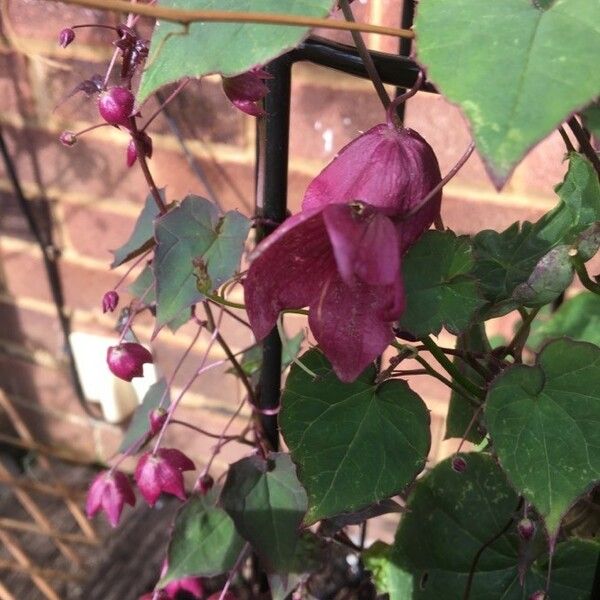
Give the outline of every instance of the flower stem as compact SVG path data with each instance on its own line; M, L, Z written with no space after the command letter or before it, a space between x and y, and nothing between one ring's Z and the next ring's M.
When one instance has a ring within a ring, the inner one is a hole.
M219 10L184 10L160 6L151 6L144 4L130 4L122 0L60 0L64 3L88 7L100 10L134 14L151 17L164 21L179 23L186 25L196 22L221 22L254 23L291 26L316 27L329 29L366 32L402 38L412 39L416 36L411 30L360 23L352 23L299 15L290 15L262 12L225 11Z
M356 31L351 31L351 35L362 61L383 106L387 110L391 103L390 98L385 88L366 45L360 32ZM348 0L339 0L339 5L347 22L355 23L354 16Z
M571 257L571 261L577 273L579 279L583 286L593 293L600 295L600 283L593 281L589 275L584 262L578 253Z
M444 353L430 337L422 338L422 343L431 354L453 379L461 385L464 389L477 398L482 399L485 392L471 381L471 380L462 373L460 371L452 361L448 359Z
M521 354L530 332L531 324L540 310L540 308L533 309L528 313L524 310L520 311L523 320L513 339L506 349L505 356L512 355L517 361L521 361Z
M579 144L581 152L590 160L599 177L600 177L600 158L592 146L585 132L575 117L572 117L566 122L573 133Z
M171 101L175 99L180 92L184 89L191 80L190 78L184 78L179 84L175 90L166 98L149 118L143 126L139 132L144 132L147 128L153 121L165 108Z

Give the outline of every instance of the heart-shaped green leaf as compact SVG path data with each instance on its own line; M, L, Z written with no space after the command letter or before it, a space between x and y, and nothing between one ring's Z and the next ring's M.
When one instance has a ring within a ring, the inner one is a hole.
M168 571L158 585L163 588L169 582L191 576L208 577L226 572L232 568L244 545L243 539L237 534L233 521L224 510L216 506L219 490L215 488L203 496L195 495L184 505L177 515L168 550Z
M301 545L300 525L307 508L307 496L296 475L296 468L288 454L274 453L266 460L257 456L245 458L230 466L221 497L221 504L234 521L239 532L251 545L261 558L265 567L272 571L294 571L297 553Z
M398 529L387 570L394 572L397 592L392 588L389 600L460 600L464 598L468 577L478 552L469 600L524 600L545 586L548 563L546 539L538 532L523 552L523 587L519 581L519 544L516 528L518 498L514 491L509 487L501 470L488 454L466 454L467 468L463 473L453 472L450 460L443 461L416 485ZM553 560L549 594L551 600L589 600L600 545L595 542L572 540L557 545Z
M279 26L251 23L197 22L185 27L179 24L161 21L154 30L147 67L142 78L138 95L138 102L142 102L152 93L164 85L185 77L201 77L215 72L228 76L239 74L257 65L263 64L297 45L308 33L308 28L293 26ZM332 0L233 0L162 0L161 5L180 9L258 12L319 17L326 17L332 5Z
M420 397L410 389L404 381L391 381L378 385L374 383L376 373L374 368L369 368L355 381L349 384L340 382L325 357L317 350L311 350L298 359L316 375L315 379L296 364L292 366L282 398L282 409L280 413L280 427L293 459L298 467L298 476L309 495L309 508L304 522L309 523L345 512L354 511L400 492L423 468L430 445L429 412Z
M485 421L501 464L514 486L544 516L549 536L555 536L562 518L573 502L600 478L600 348L591 344L564 339L549 342L542 350L534 367L519 365L510 368L497 377L490 389L485 408Z
M600 93L600 70L597 65L600 54L600 3L596 0L557 0L544 6L537 0L420 0L416 25L418 57L427 68L428 76L448 99L460 106L468 118L479 150L485 159L491 179L500 189L527 151L574 111L592 102Z
M214 290L232 276L238 267L246 238L251 224L249 219L236 211L230 211L221 216L217 207L206 199L191 195L186 197L180 205L155 221L155 237L157 244L152 268L155 276L157 305L156 320L156 330L176 318L182 311L205 297L198 289L200 279L206 292Z
M453 232L427 231L415 245L411 247L403 259L402 270L407 299L406 309L398 324L399 328L409 332L417 338L422 338L430 334L438 335L443 325L450 333L458 334L467 327L475 311L485 303L479 292L477 282L470 274L474 264L471 254L471 245L467 236L457 237Z

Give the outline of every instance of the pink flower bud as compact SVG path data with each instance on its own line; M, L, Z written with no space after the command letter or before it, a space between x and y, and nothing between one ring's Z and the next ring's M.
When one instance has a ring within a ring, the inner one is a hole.
M182 500L186 500L183 478L183 471L195 470L195 465L187 456L177 449L160 449L153 455L150 451L140 457L135 472L135 479L142 495L150 506L154 506L162 492L173 495Z
M534 523L530 518L525 517L518 522L517 527L518 532L521 538L526 541L530 540L534 534L536 528Z
M73 42L75 38L75 33L73 29L69 28L66 28L60 31L59 38L59 45L63 48L65 48Z
M214 485L214 480L212 476L208 474L201 476L197 487L199 492L203 495L210 491Z
M72 146L76 143L77 139L77 137L75 133L71 131L63 131L59 137L59 140L63 145L68 146Z
M260 68L256 68L237 76L231 77L223 77L222 83L225 94L235 107L244 112L252 116L263 116L265 113L259 102L268 94L268 89L263 80L272 78L267 72Z
M112 125L129 128L129 118L133 115L135 98L130 90L124 87L119 86L115 86L106 91L101 93L98 102L99 113L106 122Z
M127 146L126 159L126 164L129 168L133 166L137 160L138 156L137 147L135 142L132 138Z
M204 595L204 590L202 580L197 577L185 577L185 578L177 580L171 582L162 590L170 600L175 600L180 597L199 599ZM161 578L168 572L168 563L165 559L161 573Z
M130 141L127 148L126 163L129 168L134 165L138 157L138 144L141 148L144 156L149 159L152 157L153 147L152 139L144 132L140 132L137 136L137 145L136 140L132 139Z
M143 377L143 363L153 363L153 358L151 353L140 344L132 342L125 342L117 346L109 347L107 354L107 363L109 368L114 375L126 381L130 381L135 377Z
M157 408L149 413L150 432L154 437L161 430L167 418L168 414L166 410L162 408Z
M549 599L544 590L538 590L529 596L528 600L549 600Z
M119 471L105 471L96 476L90 487L87 497L86 504L86 513L89 518L93 517L100 510L104 511L112 527L116 527L120 519L123 507L125 503L134 506L136 501L133 490L126 475Z
M102 300L102 305L103 313L110 312L114 311L118 305L119 301L119 295L114 289L105 293Z
M465 459L460 456L455 456L452 460L451 465L452 469L456 472L459 473L463 473L467 468L467 463Z

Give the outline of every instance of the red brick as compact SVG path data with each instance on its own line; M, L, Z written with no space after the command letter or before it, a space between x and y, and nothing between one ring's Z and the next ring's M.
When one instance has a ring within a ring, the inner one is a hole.
M2 207L2 212L0 215L0 232L11 237L28 241L35 241L35 238L21 208L16 199L15 195L11 192L0 191L0 203ZM39 197L28 198L28 206L39 227L46 233L48 225L52 220L50 214L55 203L52 201L42 201Z
M21 114L23 116L32 113L33 109L27 73L27 64L24 56L14 52L0 53L0 114L11 113Z
M28 2L8 3L8 9L7 18L16 34L23 37L53 41L58 45L58 35L63 28L78 24L90 23L115 25L119 21L114 13L67 5L60 3L47 3L43 0L29 0ZM76 29L77 37L75 43L95 44L104 46L108 45L113 41L115 36L109 30L94 28Z

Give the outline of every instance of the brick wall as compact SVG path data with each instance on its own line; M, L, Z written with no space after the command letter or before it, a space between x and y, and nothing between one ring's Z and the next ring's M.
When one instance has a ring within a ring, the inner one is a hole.
M0 45L0 121L31 203L44 196L50 201L67 304L75 330L114 335L114 318L100 312L102 293L112 288L125 270L109 271L110 251L122 243L130 231L146 195L146 187L139 170L125 168L126 135L110 128L99 129L82 138L72 150L61 146L56 139L63 129L78 130L97 121L94 102L77 97L64 100L76 83L104 70L110 51L107 34L101 30L78 30L77 41L65 51L56 44L57 31L70 24L115 21L105 14L38 0L13 0L4 4ZM71 390L65 368L61 336L39 252L19 212L6 175L0 167L0 385L10 394L41 442L65 445L86 457L106 461L114 451L122 431L119 427L90 421L81 410ZM324 68L301 64L294 67L289 196L292 210L297 209L307 183L350 139L383 119L382 110L369 82L335 74ZM199 161L224 208L236 208L250 214L253 204L254 121L230 107L216 78L208 78L201 83L191 83L173 105L190 148ZM555 203L553 188L566 170L561 161L563 146L558 136L552 136L537 147L515 173L502 194L496 193L486 177L481 161L475 155L444 192L443 217L446 224L461 234L485 228L504 228L515 220L536 218ZM436 95L419 94L409 102L406 120L434 146L444 173L462 153L469 142L468 130L458 110ZM217 369L204 375L183 401L182 418L201 422L205 428L219 431L242 393L234 378ZM155 153L150 165L159 186L166 186L169 199L177 199L190 192L207 193L190 169L165 121L159 117L152 127ZM433 459L455 448L456 441L442 442L447 394L437 383L421 380L411 383L431 406L434 437ZM160 370L169 376L195 330L186 325L176 337L164 331L153 345ZM361 0L355 3L358 19L385 24L398 24L401 0ZM175 429L169 435L179 435L177 442L201 464L213 441ZM174 384L180 387L199 361L207 341L199 341ZM223 328L237 350L250 343L250 336L226 320ZM371 48L394 52L396 40L367 36ZM151 337L151 322L141 317L136 331L145 342ZM510 321L492 322L492 330L509 331ZM222 465L235 455L226 449L220 457ZM325 32L336 39L347 41L347 34Z

